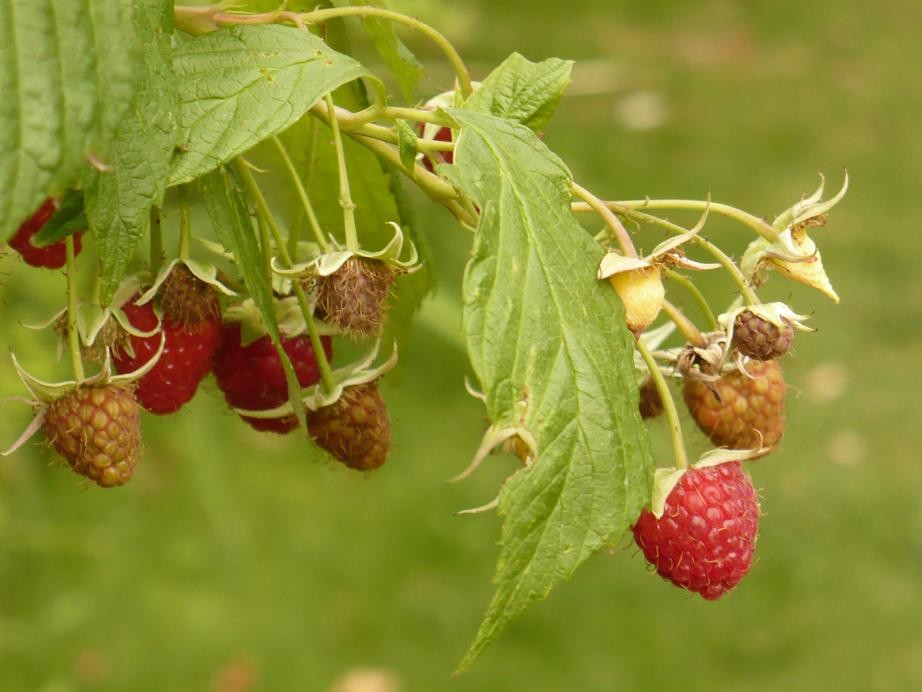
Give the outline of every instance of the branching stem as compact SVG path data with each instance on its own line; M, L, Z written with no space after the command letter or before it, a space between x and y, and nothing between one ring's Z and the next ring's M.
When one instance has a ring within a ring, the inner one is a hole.
M574 194L584 201L588 208L595 212L603 219L614 235L624 255L628 257L637 258L638 254L628 231L617 217L602 200L585 188L574 182L572 186Z

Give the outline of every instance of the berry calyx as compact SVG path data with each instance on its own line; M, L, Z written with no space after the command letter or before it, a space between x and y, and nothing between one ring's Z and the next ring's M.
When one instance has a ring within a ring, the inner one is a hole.
M265 335L246 345L241 344L241 325L237 322L223 324L221 331L220 342L214 358L214 374L228 404L234 408L256 411L273 409L288 401L288 387L280 357L269 337ZM304 335L282 338L282 344L294 368L301 388L308 387L320 381L320 372L310 338ZM290 432L297 427L297 419L293 414L284 417L263 419L241 416L255 430L275 432L282 434ZM321 338L328 361L332 357L332 340L325 335Z
M362 339L378 335L384 323L386 303L396 276L396 268L385 262L354 255L348 259L332 274L317 279L317 307L326 322L338 328L351 337Z
M647 560L661 576L681 588L697 593L707 600L717 600L733 589L751 568L757 536L760 510L751 478L742 468L739 460L709 467L688 469L667 497L663 515L658 519L646 508L632 529L637 544Z
M744 310L736 316L733 327L733 344L742 355L762 361L775 359L787 353L790 348L794 335L793 327L789 324L782 326L773 323L749 310Z
M784 429L783 408L786 387L780 365L775 361L749 361L744 365L746 372L735 370L711 382L691 378L687 379L683 389L684 400L699 427L717 446L740 449L772 448L780 441Z
M376 469L385 463L391 438L390 423L385 403L380 394L377 380L371 382L346 387L337 402L308 413L308 428L311 436L317 444L351 469L366 471Z
M58 209L54 199L48 198L34 214L21 225L17 231L9 240L9 245L19 253L27 264L34 267L43 267L51 269L60 269L66 264L66 247L64 239L43 247L32 245L32 239L50 220ZM80 253L82 246L82 232L73 233L75 255Z
M130 349L123 345L117 345L113 352L113 363L118 373L128 373L139 369L154 357L159 349L162 335L164 347L157 363L136 382L136 397L141 406L150 412L160 415L174 413L194 397L199 383L211 369L213 356L220 338L220 323L217 319L200 322L197 327L183 328L164 318L159 332L149 336L129 335ZM157 329L158 319L151 304L139 305L129 302L122 309L133 327L145 333Z
M662 280L662 272L658 266L650 265L635 270L619 272L607 277L610 283L621 299L624 306L626 323L629 329L636 334L642 332L654 321L661 311L665 297L665 291Z
M64 458L75 472L92 480L101 487L112 487L125 484L132 477L137 461L141 442L140 419L138 406L130 390L118 385L111 384L99 386L79 386L70 393L49 403L45 414L44 431L53 448Z
M159 292L159 298L165 321L184 328L195 327L204 322L214 323L220 321L220 304L217 294L209 284L199 279L184 264L176 264L170 271Z

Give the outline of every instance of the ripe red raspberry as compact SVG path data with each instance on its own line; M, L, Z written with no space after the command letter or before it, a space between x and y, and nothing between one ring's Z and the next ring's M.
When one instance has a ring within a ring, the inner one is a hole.
M451 142L453 138L451 129L447 127L441 127L437 132L433 139L436 141L447 142ZM453 163L453 151L445 151L443 152L438 152L434 155L449 165ZM434 172L434 167L428 156L424 156L422 159L423 166L430 172ZM420 136L424 135L425 123L419 123L418 127Z
M702 431L718 446L734 449L755 449L759 447L773 448L782 437L784 427L783 410L786 387L780 365L775 361L749 361L744 365L748 374L735 370L712 383L691 379L686 380L683 392L684 399L693 417Z
M130 390L116 385L80 386L72 392L50 403L46 412L44 422L45 434L55 450L64 458L75 472L89 478L102 487L120 486L130 480L137 462L141 438L139 408Z
M9 245L20 253L26 263L35 267L43 267L51 269L58 269L64 266L66 262L66 250L65 241L61 240L44 247L39 247L32 244L31 239L53 216L57 208L54 199L47 199L33 215L23 223L9 241ZM78 232L73 235L75 255L80 253L82 246L82 232Z
M216 315L213 319L202 320L195 326L181 327L167 318L163 319L162 332L165 339L164 350L154 367L137 381L136 395L139 403L148 411L158 414L174 413L193 398L200 382L211 369L214 355L220 339L221 322ZM136 370L149 361L156 353L160 345L161 332L148 337L129 336L133 355L125 347L117 346L113 353L113 362L118 372L125 373ZM122 308L133 327L148 333L157 327L158 320L150 303L139 306L130 302Z
M381 331L385 318L385 307L396 273L392 265L376 260L353 256L348 259L337 271L328 276L320 277L317 284L317 308L328 323L337 327L350 336L361 339L377 335Z
M223 327L219 346L215 355L214 372L218 384L230 406L240 409L253 410L264 410L276 408L288 400L287 384L281 361L275 348L268 336L262 336L246 346L241 344L241 328L239 323L226 323ZM294 367L301 387L308 387L318 382L320 377L319 369L309 336L283 337L282 344ZM292 415L273 419L242 418L256 430L286 433L297 428L297 419ZM332 343L330 337L321 337L327 358L332 358Z
M637 544L660 575L680 587L697 593L707 600L719 599L733 588L748 572L752 563L757 535L760 510L751 478L742 468L740 462L735 461L712 467L688 469L668 496L663 516L659 520L648 510L644 510L632 530Z
M737 315L734 321L733 334L733 345L745 356L763 361L775 359L787 353L791 345L794 335L793 328L789 325L780 327L750 311L746 310Z
M386 461L391 435L389 418L385 404L380 394L377 381L347 387L339 399L331 405L308 413L308 429L315 442L351 469L367 471L380 467Z

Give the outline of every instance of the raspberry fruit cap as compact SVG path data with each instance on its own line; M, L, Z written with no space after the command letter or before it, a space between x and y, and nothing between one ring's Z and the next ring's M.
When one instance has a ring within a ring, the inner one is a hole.
M350 468L365 471L376 469L385 463L391 438L390 422L385 403L380 394L377 380L346 387L338 400L332 404L308 413L308 430L316 443Z
M679 587L697 593L707 600L717 600L733 589L751 568L757 538L760 509L751 477L743 470L739 460L712 466L687 469L666 499L663 514L658 518L648 509L644 510L632 528L633 534L647 561L656 568L658 574Z
M64 239L43 247L32 245L32 239L53 217L57 208L55 201L49 197L34 214L21 225L17 231L9 240L9 245L19 253L27 264L34 267L43 267L51 269L60 269L66 264L66 247ZM75 255L80 253L82 246L82 233L78 232L73 234Z
M773 448L780 441L784 428L783 410L786 387L780 365L775 361L760 361L750 360L744 364L745 371L735 370L711 382L695 378L687 378L683 389L683 396L687 406L698 426L717 446L738 449Z
M141 439L139 408L130 389L119 385L110 384L101 386L78 386L71 392L49 403L44 417L44 432L55 451L63 457L75 472L92 480L101 487L112 487L125 484L132 477L138 458Z

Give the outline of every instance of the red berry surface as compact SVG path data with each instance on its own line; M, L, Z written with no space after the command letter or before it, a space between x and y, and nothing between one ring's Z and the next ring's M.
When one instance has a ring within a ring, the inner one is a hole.
M223 326L219 348L215 354L214 373L218 384L230 406L240 409L254 410L264 410L276 408L288 400L287 384L280 358L269 337L263 336L244 346L241 342L241 328L239 323L228 323ZM303 336L283 338L282 344L294 367L300 386L307 387L316 384L321 376L309 336ZM297 428L297 419L292 415L280 418L260 419L243 416L244 420L256 430L286 433ZM321 337L327 358L332 358L332 343L330 337Z
M49 404L44 421L45 434L55 450L64 458L75 472L89 478L102 487L111 487L124 484L132 477L138 458L141 438L139 410L131 391L121 386L107 385L103 386L82 386Z
M209 320L203 320L193 326L180 327L165 317L161 331L165 339L164 349L155 366L137 381L136 395L139 403L148 411L158 414L168 414L176 411L193 398L200 382L211 369L214 355L220 339L221 321L217 317ZM126 348L116 347L113 356L114 364L119 373L135 371L149 361L156 353L160 345L161 332L148 337L129 336L133 355ZM129 302L123 309L133 327L145 332L155 329L158 321L151 304L137 305Z
M758 528L759 507L751 478L742 468L739 461L703 468L689 468L668 496L663 516L658 519L648 510L644 510L632 529L637 544L660 575L677 586L697 593L707 600L719 599L733 588L748 572L752 564Z
M51 269L58 269L64 266L66 262L66 250L65 241L61 240L43 247L39 247L32 244L32 238L52 217L57 209L54 200L48 198L33 215L23 223L9 241L9 245L19 253L27 264L36 267L43 267ZM82 248L82 233L78 232L74 234L74 253L78 255Z

